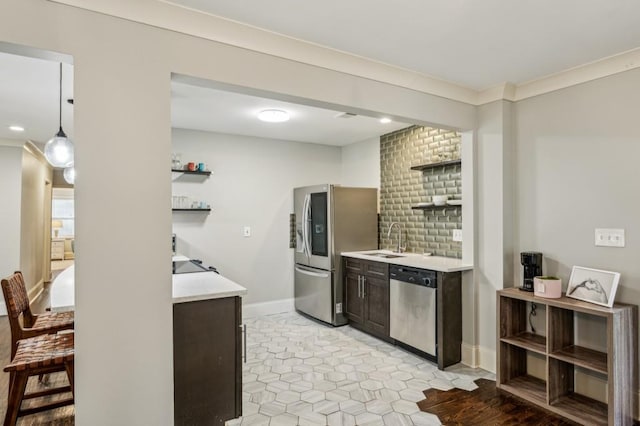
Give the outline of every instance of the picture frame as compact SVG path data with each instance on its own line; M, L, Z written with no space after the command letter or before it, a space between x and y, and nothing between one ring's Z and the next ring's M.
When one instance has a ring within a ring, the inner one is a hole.
M566 293L566 296L576 299L608 307L613 306L621 273L577 266L573 266Z

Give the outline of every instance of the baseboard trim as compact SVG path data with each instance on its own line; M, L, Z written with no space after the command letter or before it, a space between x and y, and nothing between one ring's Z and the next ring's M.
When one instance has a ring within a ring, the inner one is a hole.
M473 368L481 368L490 372L495 373L496 371L496 351L476 345L472 345L465 343L461 343L461 362Z
M495 350L479 346L478 347L477 355L478 357L478 366L483 369L493 373L497 372L496 371L496 365L497 359Z
M471 345L463 342L461 345L461 362L466 365L473 368L478 368L478 351L477 346Z
M243 312L243 318L252 318L264 315L271 315L281 313L292 312L294 309L294 301L293 297L288 299L283 299L265 302L248 304L244 304L242 308Z
M44 279L42 279L38 281L35 286L31 288L28 293L28 296L30 303L33 303L42 293L44 289Z

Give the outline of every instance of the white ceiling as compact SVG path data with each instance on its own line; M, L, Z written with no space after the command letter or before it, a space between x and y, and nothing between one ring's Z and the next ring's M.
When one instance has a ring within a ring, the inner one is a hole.
M241 0L232 2L219 0L174 0L166 2L208 13L284 35L425 74L480 91L506 83L520 84L640 47L640 0L521 0L397 0L392 3L373 0L327 0L320 2L302 2L294 0ZM193 86L174 81L172 111L173 127L336 145L343 145L383 134L408 125L402 123L380 124L374 117L334 118L340 111L332 111L228 92L216 88ZM0 138L27 140L43 143L56 133L58 128L58 62L29 58L0 52ZM267 125L256 120L253 115L259 108L285 108L293 114L288 123ZM72 98L73 66L64 65L63 99ZM73 138L73 106L63 102L63 128ZM9 131L8 126L14 124L25 126L26 132L19 134Z
M28 140L43 143L50 139L58 132L59 124L59 63L50 61L0 52L0 138L7 139ZM64 63L63 67L62 98L62 122L65 133L73 140L73 106L67 103L66 99L73 98L73 66ZM24 133L14 133L7 128L12 125L18 125L25 128Z
M640 1L634 0L402 0L389 1L369 0L326 0L315 2L295 0L243 0L239 1L217 0L169 0L168 2L222 17L281 34L418 72L478 90L483 90L505 83L520 84L640 47Z
M285 140L341 146L379 136L410 125L396 122L382 125L377 118L360 116L347 119L335 117L342 112L302 105L220 90L172 82L172 127ZM41 146L58 132L58 93L59 63L50 61L0 52L0 139L30 140ZM63 64L63 129L73 141L73 106L65 101L73 96L73 65ZM290 122L273 124L260 122L256 117L258 111L270 108L278 108L291 112ZM26 129L23 133L15 133L8 129L12 125L20 125Z
M339 118L344 113L336 111L209 88L195 86L172 81L172 127L285 140L341 146L379 136L409 126L410 124L393 122L386 124L380 123L378 118L359 116L348 118ZM290 121L283 123L265 123L257 119L257 113L264 109L281 109L290 113Z

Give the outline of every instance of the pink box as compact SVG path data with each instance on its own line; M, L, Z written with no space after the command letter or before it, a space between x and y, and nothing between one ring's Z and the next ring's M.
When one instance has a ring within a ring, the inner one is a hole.
M540 277L534 277L534 295L539 297L548 298L560 298L562 293L562 280L556 277L546 276L542 276Z

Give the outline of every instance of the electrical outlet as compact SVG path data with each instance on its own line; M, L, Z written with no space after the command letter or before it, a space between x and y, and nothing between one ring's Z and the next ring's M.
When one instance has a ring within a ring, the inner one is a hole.
M251 227L249 226L244 226L243 231L243 236L246 237L250 237L251 235Z
M453 232L453 241L461 242L462 240L462 230L460 229L454 229Z
M625 233L624 229L609 229L595 228L595 246L616 247L625 247Z

